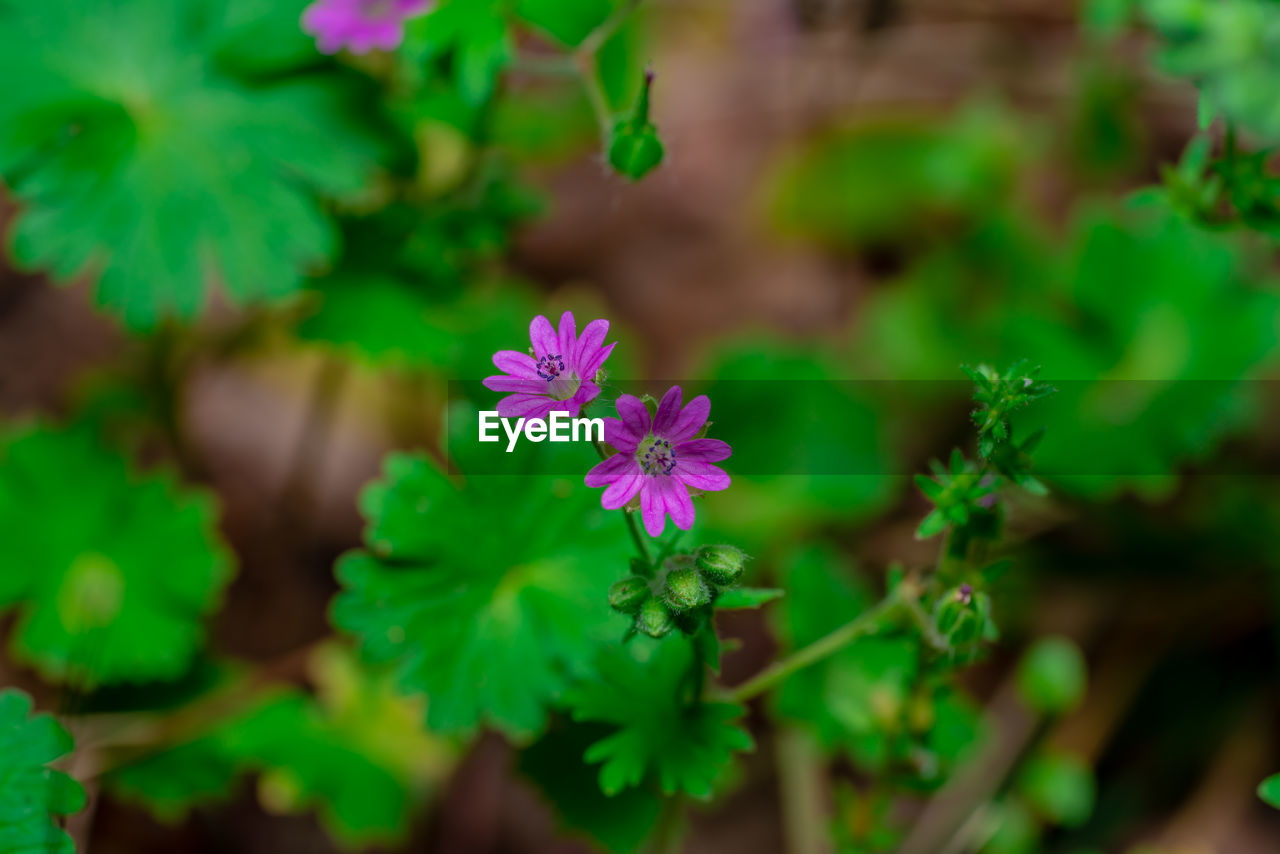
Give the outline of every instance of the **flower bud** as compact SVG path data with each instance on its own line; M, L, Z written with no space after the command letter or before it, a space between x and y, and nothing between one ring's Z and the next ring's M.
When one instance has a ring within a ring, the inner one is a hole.
M609 590L609 603L612 608L622 613L633 614L639 611L645 600L649 598L651 594L647 580L635 575L616 581Z
M745 562L745 554L738 548L728 545L702 546L697 552L696 564L708 582L719 587L727 587L737 582L743 574Z
M673 611L680 612L687 611L707 604L710 600L710 591L698 570L691 566L671 570L667 575L663 595L666 603Z
M636 616L636 626L637 630L653 638L661 638L668 634L675 626L670 611L660 598L651 597L644 600Z
M981 621L974 605L974 593L971 585L965 584L946 593L939 602L935 614L935 624L938 632L955 646L963 646L978 640L982 633Z

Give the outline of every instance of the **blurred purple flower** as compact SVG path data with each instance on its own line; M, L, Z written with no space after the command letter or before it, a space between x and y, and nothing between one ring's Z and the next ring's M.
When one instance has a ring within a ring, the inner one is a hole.
M638 494L645 528L651 537L662 534L668 514L679 529L687 530L692 526L695 514L688 488L704 491L724 490L730 485L730 476L712 463L726 460L731 455L731 446L720 440L695 437L707 421L711 404L706 396L699 396L681 407L682 390L676 385L665 394L652 418L646 406L635 396L621 395L616 404L620 418L605 418L605 441L619 451L594 467L586 476L586 485L593 488L606 487L601 503L607 510L623 507Z
M432 0L316 0L303 11L302 30L316 37L318 49L324 53L336 53L344 48L361 55L373 49L394 50L405 36L403 22L407 19L425 13Z
M607 320L597 319L587 325L579 337L576 333L576 323L572 312L566 311L561 318L558 331L541 315L534 318L529 329L534 356L510 350L500 351L493 356L493 363L504 374L487 377L482 383L492 391L510 393L498 402L497 409L500 416L506 418L547 418L552 411L564 411L577 418L582 407L598 397L600 389L593 380L616 344L602 345L610 327Z

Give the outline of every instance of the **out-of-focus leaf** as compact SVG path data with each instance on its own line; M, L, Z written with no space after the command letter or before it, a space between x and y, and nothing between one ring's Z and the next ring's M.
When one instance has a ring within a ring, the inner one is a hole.
M1060 637L1040 639L1023 657L1017 672L1018 687L1023 700L1032 708L1044 714L1057 714L1069 711L1082 700L1086 687L1086 668L1084 658L1078 647L1068 639Z
M32 428L0 445L0 526L7 534L0 558L0 607L16 607L18 618L11 641L16 655L51 679L101 683L171 679L184 673L203 640L203 618L216 607L232 573L231 557L215 531L215 502L207 492L180 486L169 472L134 473L123 458L99 444L85 429Z
M85 793L80 785L65 773L50 769L47 765L73 749L72 737L51 716L33 715L30 697L15 689L0 690L0 850L8 854L72 854L74 846L70 837L54 823L51 817L71 815L85 806Z
M363 670L346 649L334 643L319 647L311 657L310 670L319 695L314 698L292 691L274 691L242 711L226 716L192 740L127 764L109 774L104 782L115 795L140 802L161 820L179 821L191 808L225 798L245 774L257 774L259 798L272 812L293 813L316 809L326 829L337 839L354 846L402 840L418 802L439 782L451 762L451 750L421 730L421 705L395 694L388 678Z
M1036 811L1053 823L1073 827L1082 824L1092 813L1095 797L1095 786L1091 769L1078 758L1064 754L1045 754L1029 760L1019 774L1018 789Z
M119 0L90 12L72 0L0 5L0 77L14 82L0 102L0 172L24 208L10 231L15 255L23 265L45 269L62 282L90 272L97 282L97 299L134 327L149 328L166 316L192 317L207 304L213 281L235 302L283 296L296 289L303 273L326 264L334 253L336 233L319 196L349 196L367 190L379 153L354 107L348 82L329 74L292 75L258 83L244 77L247 52L237 40L260 37L281 20L296 28L301 3L294 0L254 8L254 0L238 0L229 7L213 0ZM296 62L291 48L266 66ZM273 41L271 51L295 41Z
M429 696L427 720L432 729L467 732L487 723L515 736L528 736L543 729L548 707L575 677L592 671L598 643L619 638L624 626L606 605L609 586L618 576L626 554L622 530L581 485L548 477L476 476L459 489L424 457L393 455L387 459L384 477L364 491L360 506L368 521L366 549L343 556L336 570L344 589L333 605L336 625L356 635L370 660L394 663L402 688Z

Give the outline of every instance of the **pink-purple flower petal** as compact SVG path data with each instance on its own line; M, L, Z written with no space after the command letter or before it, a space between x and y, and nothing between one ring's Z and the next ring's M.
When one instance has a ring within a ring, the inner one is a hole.
M681 410L682 391L679 386L673 386L664 395L660 401L653 419L652 432L657 436L668 437L670 430Z
M647 533L652 537L659 537L665 528L666 511L658 477L644 477L640 491L640 502L643 522Z
M637 467L633 472L623 474L607 487L601 498L602 508L610 510L619 509L629 503L641 489L645 479Z
M587 474L585 480L587 486L593 488L605 487L615 479L629 472L639 472L639 466L632 454L620 453L608 457L595 465Z
M690 439L705 425L710 413L710 401L706 395L700 395L687 403L680 412L669 429L665 432L665 437L674 444Z
M623 423L627 428L640 436L647 435L650 431L651 420L648 410L640 399L631 395L620 395L616 402L616 408Z
M537 374L537 368L536 361L526 353L509 350L503 350L494 354L492 361L499 371L516 377L540 380L545 383Z
M692 527L695 517L695 511L689 494L685 485L680 479L670 476L665 476L658 479L665 510L679 529L687 531Z
M560 320L558 330L558 353L565 359L576 363L577 341L575 318L571 311L565 311Z
M703 491L718 491L728 488L731 482L730 476L717 466L707 462L683 459L677 459L673 474L690 487Z
M530 338L536 357L540 359L549 355L565 355L559 352L559 342L557 334L550 322L544 315L538 315L530 323Z
M718 462L727 459L732 453L731 448L727 443L716 439L703 438L686 441L676 444L673 449L677 459L707 462Z
M485 387L492 391L503 393L522 393L542 395L545 389L545 382L537 379L528 379L504 375L496 375L485 378L482 382Z
M641 513L646 531L655 538L663 532L668 515L679 529L688 530L695 522L695 512L689 489L705 492L723 490L731 484L730 475L712 463L729 458L732 449L726 442L714 439L692 439L706 423L710 413L710 404L706 396L699 396L682 407L680 387L672 387L663 397L653 418L639 398L622 394L615 403L619 418L605 418L605 440L620 453L597 466L587 475L587 486L607 486L601 504L609 509L622 506L639 491Z
M500 417L507 418L523 418L528 419L537 418L546 419L552 411L563 407L558 402L544 396L524 393L516 393L498 400L497 409Z

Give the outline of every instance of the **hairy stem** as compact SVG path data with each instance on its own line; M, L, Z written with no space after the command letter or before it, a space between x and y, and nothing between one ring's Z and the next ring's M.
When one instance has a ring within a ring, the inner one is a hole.
M900 593L894 591L873 607L839 628L811 644L774 663L758 674L730 691L727 698L734 702L744 702L768 691L782 683L793 674L834 654L856 639L874 633L882 626L885 619L903 609L903 600Z

